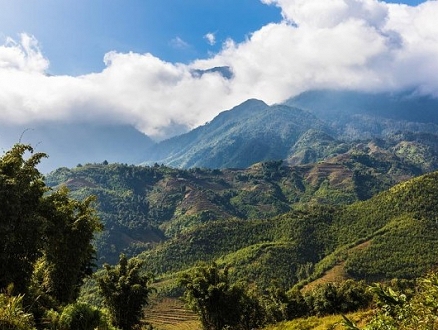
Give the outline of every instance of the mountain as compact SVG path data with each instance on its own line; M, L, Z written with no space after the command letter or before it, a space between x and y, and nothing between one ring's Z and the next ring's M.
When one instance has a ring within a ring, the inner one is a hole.
M249 100L230 110L222 112L210 122L187 133L161 142L147 151L145 164L161 163L169 166L183 168L201 167L214 168L245 168L255 163L266 160L278 160L285 159L288 155L288 151L301 135L310 129L329 131L323 122L308 112L300 109L282 105L269 106L260 100Z
M395 93L370 93L350 91L318 90L305 92L286 101L286 105L300 108L309 111L322 120L336 132L336 137L340 139L364 139L374 137L382 137L390 133L401 131L436 133L438 129L438 99L427 96L422 96L410 91Z
M269 106L260 100L249 100L227 111L222 112L210 122L189 132L161 142L146 151L143 164L150 165L156 163L181 168L205 167L210 168L244 168L261 161L286 159L292 164L299 164L315 162L345 151L350 146L346 144L356 140L369 140L375 138L392 139L395 135L411 133L435 135L438 131L438 100L408 92L395 94L385 93L376 94L347 91L311 91L302 94L288 100L283 104Z
M160 164L181 168L205 167L210 168L245 168L257 162L273 160L287 160L291 164L301 164L319 161L350 148L351 141L377 138L390 139L401 134L429 134L434 141L438 130L438 100L410 92L373 94L348 91L326 91L305 92L281 104L269 106L262 101L252 99L220 114L210 122L191 131L157 143L128 125L104 125L81 123L36 123L25 126L0 124L0 150L6 150L19 141L33 145L37 151L46 152L51 157L39 167L45 174L58 167L70 167L80 164L106 161L133 164ZM192 73L199 75L212 72L216 74L231 74L226 66ZM399 148L401 152L412 151L414 144ZM430 143L427 148L436 148Z
M46 124L37 123L28 126L0 124L0 148L7 151L13 144L20 142L32 145L36 151L48 154L49 158L44 160L39 167L41 172L46 173L60 167L72 167L82 163L103 162L103 161L136 164L141 161L141 155L154 143L151 139L134 128L126 125L96 125L84 123L69 124L63 123L56 123Z

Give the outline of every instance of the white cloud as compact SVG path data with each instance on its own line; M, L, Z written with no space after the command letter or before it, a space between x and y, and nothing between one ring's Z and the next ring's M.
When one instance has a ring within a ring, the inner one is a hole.
M19 44L10 38L6 38L6 43L0 47L0 69L14 69L26 72L43 72L49 68L49 61L43 57L39 49L38 41L32 36L25 34L21 34Z
M216 38L214 33L208 32L210 33L207 33L204 37L207 41L209 45L215 45L216 41Z
M385 3L374 0L262 0L266 3L282 7L284 22L269 24L254 32L241 44L228 39L219 53L208 59L198 60L188 65L169 63L149 54L109 52L104 58L106 68L101 72L76 77L66 76L47 76L49 61L43 55L35 38L23 34L18 42L9 39L0 49L0 122L24 123L39 120L65 120L106 121L132 124L147 134L162 138L175 123L192 128L209 121L222 110L228 109L249 98L258 98L270 103L280 102L305 90L320 88L350 89L373 91L390 91L411 88L438 97L438 40L438 1L428 1L416 7ZM196 76L191 73L197 69L204 70L221 66L229 66L234 76L229 80L214 72ZM176 38L173 46L188 47L183 40Z
M175 48L178 49L186 49L190 47L190 45L185 41L179 37L175 37L170 41L170 45Z

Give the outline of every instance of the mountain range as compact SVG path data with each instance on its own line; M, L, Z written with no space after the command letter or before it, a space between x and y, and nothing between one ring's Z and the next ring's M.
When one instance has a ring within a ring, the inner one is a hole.
M79 164L108 161L108 162L137 163L142 161L141 154L145 153L148 147L154 144L154 141L131 126L125 125L97 125L86 123L36 123L32 125L9 125L0 123L0 150L4 151L9 149L12 145L19 142L32 145L35 151L46 153L49 157L40 163L39 170L43 173L47 173L59 167L73 167Z
M282 104L268 105L260 100L248 100L230 110L224 111L208 123L185 133L163 141L157 142L128 125L45 123L36 123L31 126L0 124L0 146L3 151L19 141L33 145L37 151L46 152L50 157L40 165L41 172L47 173L59 167L104 161L120 163L151 165L156 163L179 168L205 167L210 168L245 168L257 162L273 160L287 160L292 164L315 162L334 154L344 152L348 146L344 144L357 140L366 140L377 138L394 141L402 134L413 134L410 139L413 144L419 139L429 141L428 147L433 147L438 129L438 100L411 92L373 94L348 91L331 91L323 90L303 93L286 101Z
M341 142L378 138L392 138L401 132L424 133L435 135L438 131L438 100L408 92L396 94L369 94L346 91L314 91L304 93L288 100L283 104L269 106L260 100L249 100L233 108L220 114L210 122L187 133L161 142L148 149L143 164L157 163L180 168L202 167L213 168L244 168L261 161L290 159L295 164L298 159L302 162L313 162L345 149ZM315 142L324 146L315 150ZM308 148L307 155L303 154Z

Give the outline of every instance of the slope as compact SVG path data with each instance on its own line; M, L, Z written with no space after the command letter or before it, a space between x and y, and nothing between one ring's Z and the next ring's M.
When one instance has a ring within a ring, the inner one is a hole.
M346 276L355 279L365 279L369 281L384 280L395 278L417 278L438 265L436 257L438 253L438 205L434 202L438 196L438 171L399 184L367 201L354 203L348 206L330 207L318 206L290 212L280 216L263 220L235 220L221 221L197 227L190 231L176 236L171 240L153 250L142 253L140 257L144 258L157 274L173 273L191 267L200 261L213 261L231 266L230 270L235 279L257 284L261 288L265 288L275 281L277 285L287 288L299 283L303 284L320 277L327 271L342 264Z
M168 166L184 168L198 167L217 168L245 168L260 161L285 159L291 146L297 141L299 137L309 129L329 131L321 121L308 112L283 105L268 106L264 102L257 100L249 100L232 109L221 113L210 122L187 133L161 142L147 151L145 155L145 164L161 163Z
M49 158L43 161L39 166L40 172L47 173L63 166L71 167L81 163L101 162L105 160L109 162L119 162L131 164L138 164L141 160L141 156L154 142L148 137L131 126L125 125L70 123L56 122L58 123L34 123L30 125L7 125L0 123L0 149L7 150L14 144L18 142L30 144L37 150L48 154Z
M212 221L232 218L245 220L269 218L306 205L330 204L339 205L369 198L374 194L390 187L396 183L424 172L412 159L424 159L413 156L422 154L411 149L407 160L386 145L379 146L371 140L368 144L352 145L345 153L333 154L333 157L321 162L290 167L281 161L258 163L246 169L228 169L218 170L200 169L180 170L158 165L150 167L103 163L95 164L88 164L71 169L61 168L49 174L46 180L49 186L67 185L75 197L82 198L91 194L98 196L98 210L107 230L96 239L100 262L116 262L121 250L131 255L153 247L157 243ZM437 164L432 161L431 166L436 168Z

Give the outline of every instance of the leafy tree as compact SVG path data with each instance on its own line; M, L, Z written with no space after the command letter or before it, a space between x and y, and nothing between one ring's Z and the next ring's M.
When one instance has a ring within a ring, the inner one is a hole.
M109 309L113 319L114 324L124 330L131 330L135 325L139 324L142 316L143 308L148 302L148 298L151 291L149 284L152 279L151 275L141 274L143 264L141 260L137 258L132 258L128 260L125 255L121 254L118 265L112 266L105 264L103 272L97 276L98 286L106 304Z
M219 269L215 262L210 265L198 267L189 273L185 273L179 280L180 284L185 288L184 298L190 308L199 315L204 330L219 330L227 328L232 329L251 329L261 325L263 323L264 313L258 301L251 297L241 286L230 284L227 268L223 269Z
M372 300L372 295L370 295L367 289L368 288L363 281L346 280L340 283L327 283L319 285L311 291L306 294L305 298L313 314L319 315L323 315L341 313L346 313L355 311L361 308L365 308L369 306Z
M405 292L391 286L385 286L381 284L376 284L369 289L374 295L376 306L376 311L374 316L362 330L377 330L381 329L396 330L409 330L413 329L420 330L432 330L438 328L438 273L434 272L423 278L418 280L418 286L413 294L409 289ZM361 330L352 321L344 316L344 324L346 329L357 330Z
M69 198L67 188L62 188L43 199L40 209L46 220L43 255L39 262L39 268L40 272L36 274L36 281L40 288L55 299L60 304L66 304L73 303L77 298L84 278L92 273L92 262L95 256L95 251L91 243L94 233L102 229L102 225L96 215L92 205L94 198L90 197L81 202Z
M66 304L73 302L77 298L79 287L87 273L91 273L94 250L91 244L94 233L102 227L91 205L93 198L88 198L81 202L71 199L66 188L53 192L44 184L43 177L36 167L45 154L34 152L30 145L17 144L0 158L0 293L9 287L10 302L19 301L27 311L33 313L32 318L38 327L42 317L49 307L57 309Z
M75 303L66 306L63 310L59 318L59 326L61 329L72 330L88 330L103 329L110 330L115 329L109 324L109 320L106 320L105 315L102 311L96 308L84 303Z
M41 153L33 153L33 149L28 145L17 144L0 158L0 278L0 289L5 289L9 284L14 283L14 290L19 293L24 293L27 289L32 272L34 263L40 256L44 226L44 219L39 213L39 207L44 193L48 190L43 182L43 178L36 166L45 155ZM25 159L25 153L31 153L29 157Z

